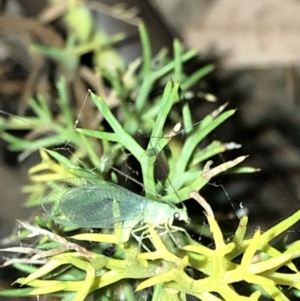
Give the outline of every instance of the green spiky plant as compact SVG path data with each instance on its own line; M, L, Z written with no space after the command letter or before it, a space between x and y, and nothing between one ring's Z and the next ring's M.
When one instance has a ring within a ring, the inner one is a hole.
M183 71L182 65L197 54L192 51L184 52L178 40L174 42L174 57L171 61L163 55L160 68L153 67L149 40L145 27L142 23L139 28L143 49L143 62L139 72L135 62L126 69L122 63L108 68L95 52L95 67L110 84L110 95L114 93L119 102L118 115L114 115L108 104L110 99L90 93L93 102L110 128L100 125L98 129L74 128L77 116L70 111L67 86L63 77L57 84L59 95L57 101L61 110L58 116L53 116L43 96L29 103L36 117L12 118L1 120L2 137L9 142L12 149L30 152L40 150L41 162L28 171L33 184L24 189L30 194L27 206L39 205L39 197L45 186L58 180L73 177L93 177L118 183L119 178L114 169L125 163L129 155L134 156L140 164L145 197L177 204L194 196L200 203L199 212L204 211L214 248L202 244L182 232L168 232L163 226L163 232L148 225L145 242L150 249L146 251L133 237L126 244L115 243L113 252L107 256L108 242L105 238L118 232L118 227L107 233L92 233L87 229L72 229L52 222L51 216L37 216L35 223L22 223L24 229L18 237L14 237L16 241L29 237L40 237L29 247L17 247L4 250L25 253L26 257L5 262L25 272L28 276L15 280L22 287L0 292L1 296L23 296L46 295L57 296L65 300L85 300L90 293L95 300L119 300L122 296L127 300L138 300L143 297L149 300L185 300L189 294L201 300L259 300L261 294L272 300L288 300L283 287L294 288L295 296L300 285L300 275L293 260L299 257L300 242L296 241L281 251L272 246L271 241L299 221L300 211L264 233L257 230L250 239L246 239L247 217L242 218L231 240L226 242L209 206L197 193L213 176L233 168L246 157L241 157L212 168L208 159L226 150L226 144L216 141L211 142L204 149L199 146L206 136L234 114L234 110L224 111L224 106L207 116L198 124L193 126L190 106L186 102L181 105L181 114L174 112L174 105L182 100L181 95L214 68L210 65L187 76ZM96 31L89 41L75 32L75 41L81 41L78 45L61 50L43 48L34 45L34 50L56 58L64 58L72 52L72 62L78 61L78 54L89 45L103 43L106 48L104 63L109 56L121 61L114 49L107 47L113 39L99 39L104 36ZM25 129L34 132L38 129L52 134L29 141L15 137L4 131L10 129ZM155 164L158 155L168 148L165 158L168 168L167 178L156 181ZM92 19L86 7L75 5L67 17L72 24L72 15L78 15L87 17L86 24L92 24ZM66 158L54 146L66 144L73 147ZM149 97L156 84L165 85L162 95ZM143 148L136 138L139 131L150 137ZM183 127L186 139L181 144L172 143ZM165 129L167 118L177 125L170 131ZM243 295L238 287L248 282L247 294ZM244 167L234 170L252 173L253 169ZM196 233L204 230L198 225L194 225ZM80 240L92 242L83 247ZM73 240L67 239L71 235Z

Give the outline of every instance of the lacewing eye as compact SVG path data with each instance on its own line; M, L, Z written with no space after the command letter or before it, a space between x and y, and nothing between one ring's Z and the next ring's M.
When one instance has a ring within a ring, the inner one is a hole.
M175 212L173 216L174 220L179 220L180 218L180 213L179 212Z

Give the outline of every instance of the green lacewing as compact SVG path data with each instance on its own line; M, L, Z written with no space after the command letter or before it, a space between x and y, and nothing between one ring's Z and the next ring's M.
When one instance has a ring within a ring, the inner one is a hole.
M123 228L132 229L139 224L150 224L154 227L164 224L168 224L171 228L174 219L188 223L189 219L185 208L178 208L169 204L156 201L138 195L122 187L109 182L96 180L97 179L71 178L70 179L60 180L46 187L40 198L42 206L47 215L60 224L74 227L103 228L115 229L116 225L121 224ZM117 202L118 213L115 210L114 202Z

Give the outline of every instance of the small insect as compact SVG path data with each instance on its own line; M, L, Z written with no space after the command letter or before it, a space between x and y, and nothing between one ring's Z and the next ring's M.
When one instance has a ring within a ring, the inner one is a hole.
M172 224L174 220L184 221L188 224L189 220L185 207L181 209L166 203L158 202L138 195L124 188L109 182L92 179L75 178L57 181L46 187L40 198L43 209L53 220L60 224L74 227L103 228L113 229L120 224L123 230L120 243L128 241L130 234L135 227L140 224L149 225L156 227L160 225L166 225L171 228L175 228Z

